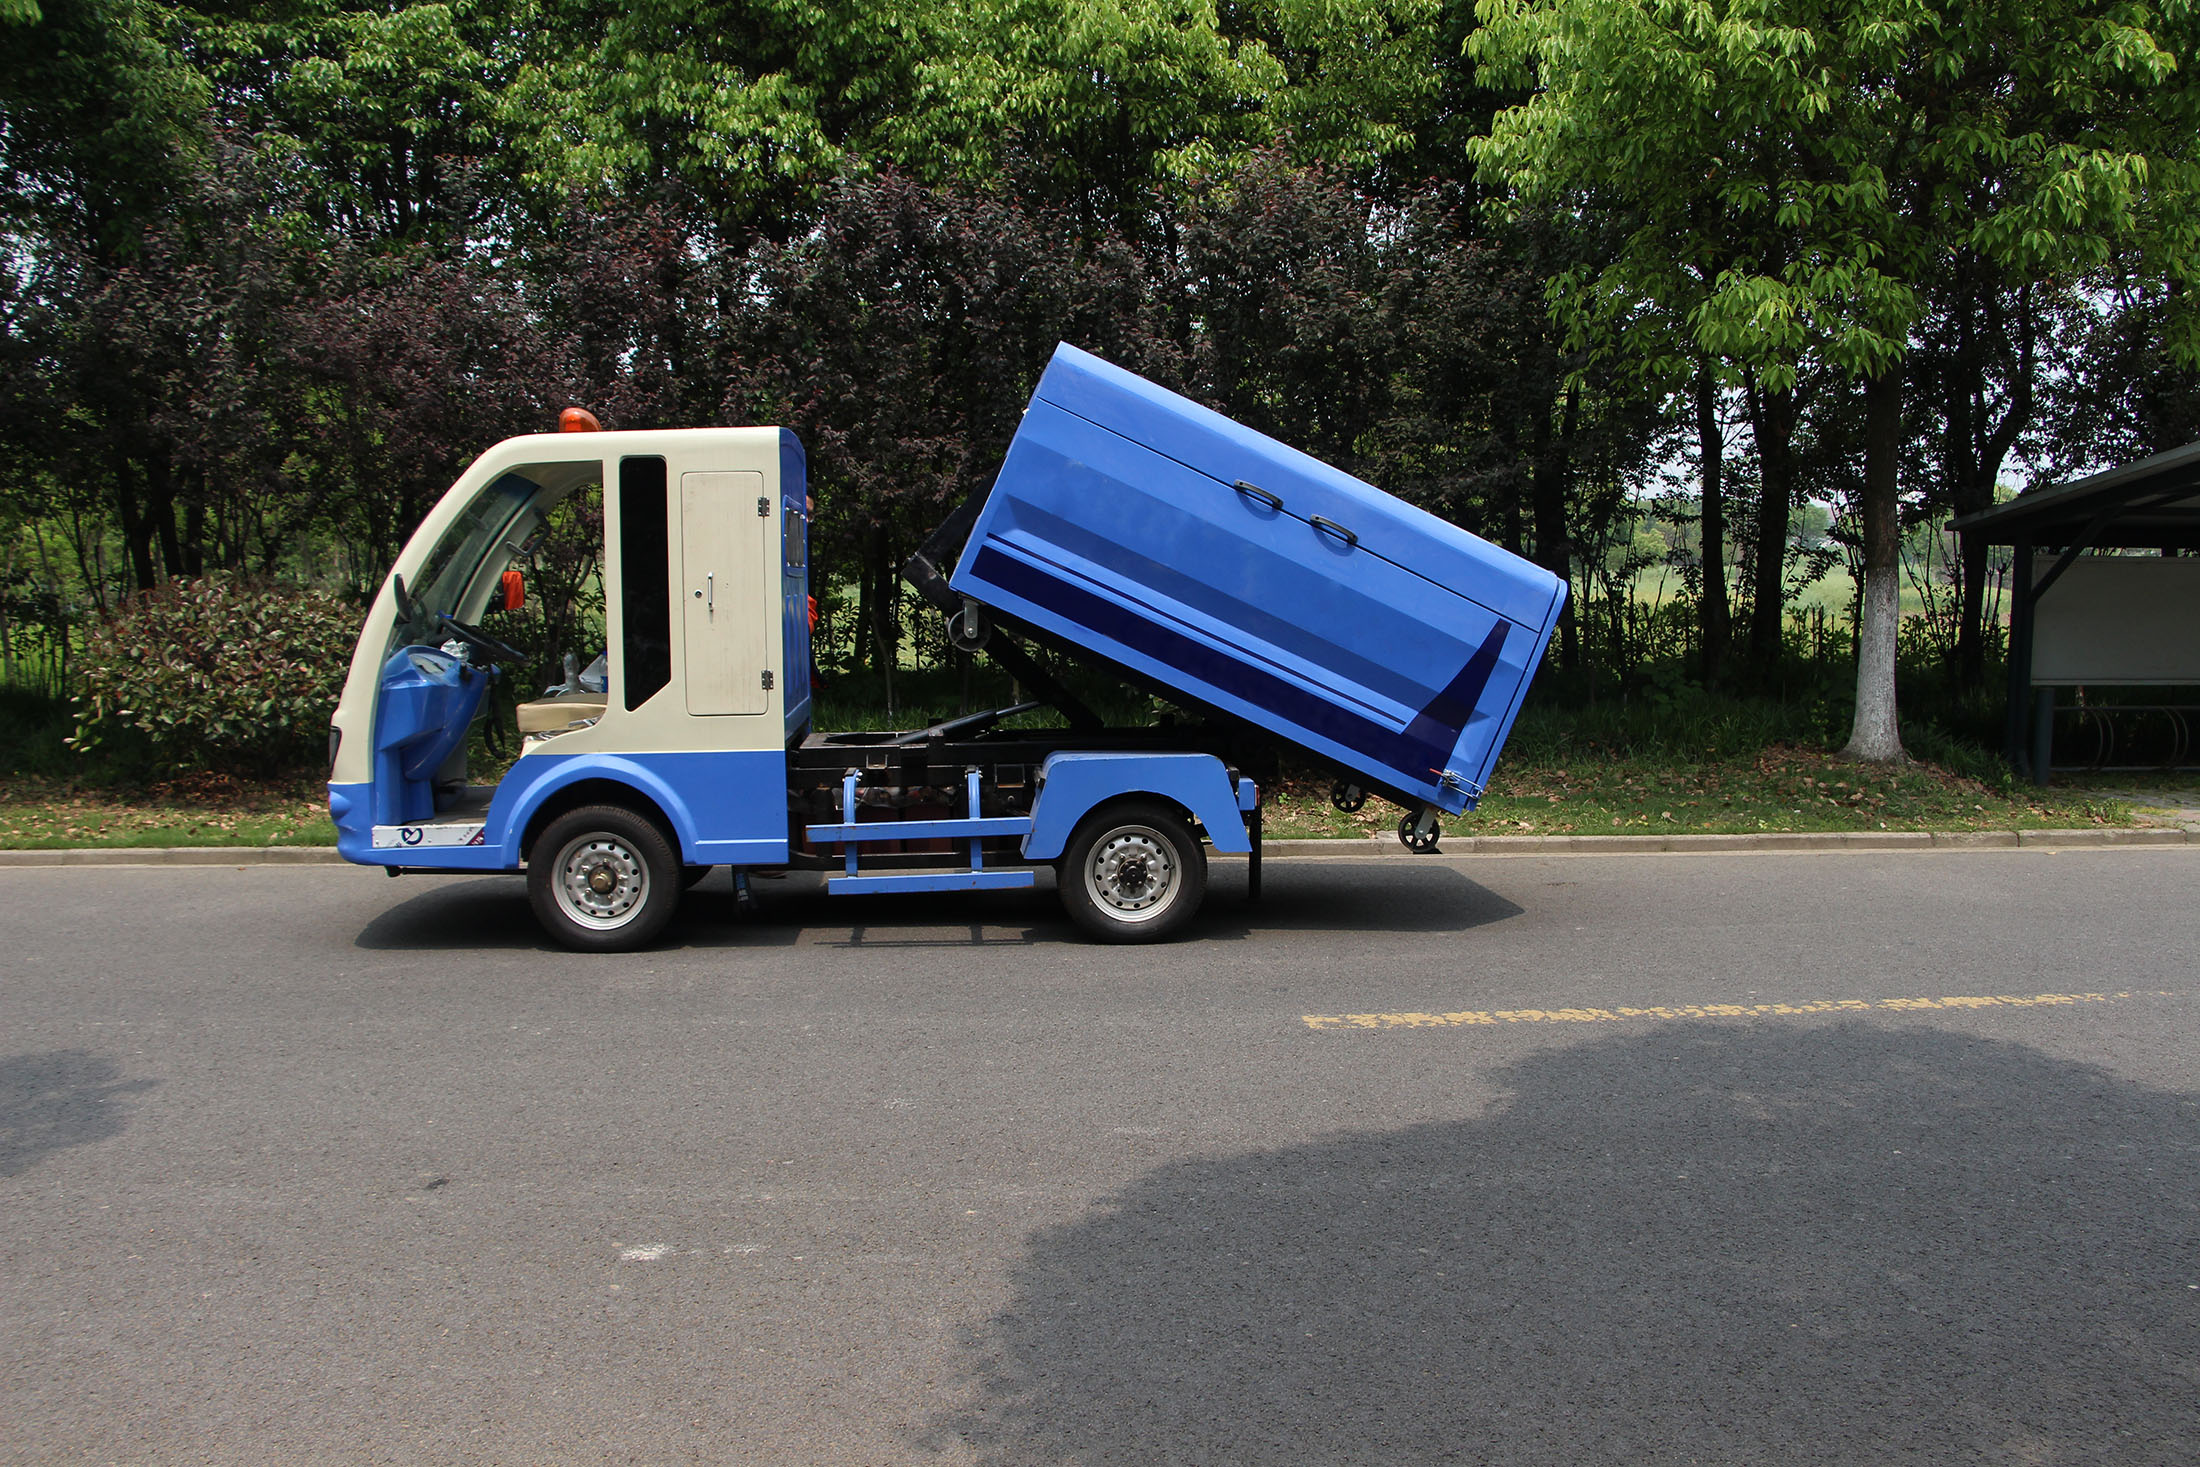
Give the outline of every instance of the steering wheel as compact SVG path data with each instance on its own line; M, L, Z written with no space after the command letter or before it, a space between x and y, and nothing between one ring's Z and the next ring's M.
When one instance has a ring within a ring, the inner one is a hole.
M449 613L437 612L434 617L443 627L463 642L498 659L515 663L522 663L526 660L523 652L475 627L458 620Z

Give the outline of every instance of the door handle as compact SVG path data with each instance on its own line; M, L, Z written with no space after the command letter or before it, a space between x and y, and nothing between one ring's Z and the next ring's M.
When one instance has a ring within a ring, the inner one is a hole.
M714 616L714 573L706 573L706 613Z
M1239 480L1234 483L1233 487L1237 493L1261 502L1271 511L1282 511L1283 501L1279 495L1244 480Z
M1344 541L1348 547L1357 547L1358 539L1356 534L1342 525L1321 515L1310 515L1307 523L1317 531L1330 534Z

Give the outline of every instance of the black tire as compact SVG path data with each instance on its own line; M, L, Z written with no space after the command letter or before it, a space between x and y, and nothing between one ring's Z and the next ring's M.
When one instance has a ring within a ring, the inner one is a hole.
M623 806L599 805L578 808L557 818L541 831L529 851L528 892L539 922L559 945L586 952L625 952L645 945L663 930L677 908L683 888L683 869L672 843L655 822Z
M1068 915L1091 937L1108 943L1146 943L1166 940L1178 934L1196 915L1206 889L1206 855L1198 839L1175 809L1154 800L1123 800L1091 813L1075 830L1058 867L1058 890Z

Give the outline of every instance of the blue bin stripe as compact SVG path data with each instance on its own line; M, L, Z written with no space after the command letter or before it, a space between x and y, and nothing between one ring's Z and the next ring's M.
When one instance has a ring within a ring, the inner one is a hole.
M1459 672L1402 731L1354 713L1294 683L987 546L980 547L971 570L981 580L1258 707L1264 708L1376 763L1405 772L1427 770L1432 781L1440 775L1495 669L1511 624L1500 619Z

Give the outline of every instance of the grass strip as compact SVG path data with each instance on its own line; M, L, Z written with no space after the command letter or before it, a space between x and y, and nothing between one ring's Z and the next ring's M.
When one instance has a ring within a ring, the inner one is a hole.
M1596 834L1857 831L1950 831L2133 826L2140 822L2130 802L2080 788L1999 787L1924 761L1889 770L1857 765L1805 748L1774 746L1754 754L1677 763L1666 757L1604 755L1505 764L1477 811L1443 822L1447 834ZM0 847L26 849L192 846L333 845L323 786L306 778L257 783L231 775L201 774L131 791L73 789L58 781L23 776L0 783ZM1328 781L1300 776L1266 792L1265 832L1272 839L1388 835L1403 812L1377 798L1351 815L1331 807Z
M322 784L296 779L258 783L227 775L197 775L133 790L73 789L59 781L19 776L0 783L0 848L30 849L334 845L335 837Z
M1889 769L1846 762L1829 753L1777 745L1751 755L1678 763L1667 757L1581 757L1562 762L1503 764L1476 811L1443 821L1444 831L1455 835L1812 832L1837 831L1953 831L2134 826L2139 822L2130 803L2081 789L2016 785L2003 789L1931 763L1917 762ZM1355 814L1333 809L1327 781L1297 778L1274 790L1264 818L1266 835L1275 839L1366 836L1393 832L1403 812L1376 798Z

